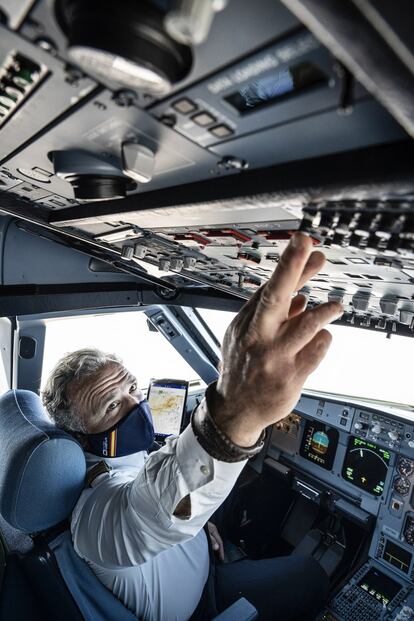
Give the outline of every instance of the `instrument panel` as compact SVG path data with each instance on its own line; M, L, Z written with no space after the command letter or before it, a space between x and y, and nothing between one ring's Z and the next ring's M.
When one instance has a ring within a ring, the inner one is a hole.
M409 494L411 487L407 482L407 474L414 471L408 456L414 451L408 444L414 435L413 424L409 419L401 419L367 407L362 408L360 402L343 402L304 395L289 416L274 427L268 450L268 457L276 460L311 477L321 485L354 503L372 515L378 515L380 502L384 502L390 488L395 487L403 494ZM407 455L396 461L396 455L403 449L408 449ZM393 474L394 465L399 469Z
M318 396L303 395L292 413L273 428L267 451L266 464L285 477L291 476L293 488L315 502L328 504L333 510L337 509L350 518L366 525L370 520L375 522L369 553L370 562L390 575L398 576L401 582L414 580L414 445L412 439L414 435L413 416L402 410L395 411L384 406L383 410L368 407L357 401L350 402L322 399Z

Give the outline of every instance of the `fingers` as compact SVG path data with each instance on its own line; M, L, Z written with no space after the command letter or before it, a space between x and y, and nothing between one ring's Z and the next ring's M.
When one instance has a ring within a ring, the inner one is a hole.
M290 306L288 318L291 319L296 316L302 313L306 309L307 303L307 299L305 295L299 294L294 297L292 301Z
M307 346L318 333L328 324L341 316L343 312L342 306L336 302L331 302L319 305L315 308L306 311L290 320L286 326L286 330L284 336L284 341L292 352L298 352Z
M307 262L300 278L296 286L296 291L300 290L306 283L322 269L326 261L325 255L320 251L314 251L310 256Z
M208 524L208 528L211 541L213 550L218 554L220 560L224 561L224 547L223 542L219 533L216 527L213 523L209 522Z
M323 329L315 335L311 341L300 351L296 358L298 367L303 374L307 376L315 370L325 356L330 346L332 340L332 336L327 329Z
M218 541L217 539L218 547L218 555L220 560L223 561L224 561L224 547L223 542L219 534L218 536Z
M217 551L218 556L221 561L224 561L224 547L223 542L219 534L218 536L218 540L216 537L216 542L217 548L214 549Z
M326 260L325 255L319 251L315 251L310 255L300 276L299 279L293 287L292 293L299 290L316 274L322 269ZM240 316L242 316L250 321L261 296L262 296L264 289L268 286L269 282L267 282L260 287L243 306L239 313Z
M280 324L287 319L292 296L295 291L310 257L312 248L312 243L309 237L301 233L296 233L283 253L276 269L266 285L262 290L252 319L256 333L264 341L272 339Z

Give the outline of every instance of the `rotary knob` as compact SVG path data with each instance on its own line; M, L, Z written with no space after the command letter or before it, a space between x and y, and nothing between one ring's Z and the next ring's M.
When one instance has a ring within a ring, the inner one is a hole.
M359 422L356 422L354 426L355 429L358 430L362 430L364 427L363 423Z
M171 264L169 259L165 258L161 258L159 261L159 269L162 271L168 271L170 270L170 266Z
M192 270L195 268L196 264L196 259L193 257L184 257L183 262L183 266L185 269Z
M396 617L395 616L395 621L411 621L414 617L414 612L412 608L408 606L403 606L403 607Z
M370 301L370 294L365 292L359 291L355 293L352 299L353 305L355 310L361 312L366 312L368 309Z
M393 441L397 441L399 438L399 434L398 432L394 430L390 430L388 433L389 438Z
M391 317L395 315L397 311L398 305L398 299L395 295L394 297L388 297L381 298L379 304L383 315L391 316Z
M371 427L371 431L375 434L377 435L381 433L382 429L380 424L378 423L373 423Z

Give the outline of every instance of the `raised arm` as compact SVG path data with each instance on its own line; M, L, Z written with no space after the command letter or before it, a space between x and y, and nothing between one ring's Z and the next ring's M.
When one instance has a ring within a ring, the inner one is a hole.
M249 300L234 319L225 335L222 350L222 366L216 389L212 395L209 407L217 426L237 445L245 447L255 444L264 428L288 415L298 400L304 383L308 375L316 369L328 350L332 337L324 327L342 314L343 310L340 304L333 302L320 305L313 309L306 310L306 297L295 293L313 276L323 268L325 258L322 252L314 251L310 237L297 232L291 240L270 280Z
M138 475L127 480L114 476L100 482L101 489L85 491L74 513L72 524L75 547L80 554L97 563L116 567L143 563L174 544L181 543L196 535L230 492L246 461L243 447L260 446L259 438L266 427L287 415L298 400L305 378L316 368L328 349L332 337L323 327L342 313L342 307L334 302L306 311L306 299L300 295L293 296L324 264L324 254L312 251L312 241L303 234L295 234L271 279L248 301L227 330L223 345L223 362L217 385L209 388L206 398L199 407L190 426L177 438L170 439L162 449L150 456ZM203 424L212 418L214 426Z

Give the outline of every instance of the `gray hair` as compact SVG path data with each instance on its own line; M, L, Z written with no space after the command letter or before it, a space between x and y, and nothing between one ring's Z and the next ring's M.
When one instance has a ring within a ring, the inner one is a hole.
M68 398L66 390L67 386L72 380L82 378L93 374L109 364L114 363L122 365L122 361L117 355L106 353L94 348L86 348L66 354L56 365L52 371L42 392L42 401L49 415L57 426L67 431L87 433L84 422L73 409L71 402Z

